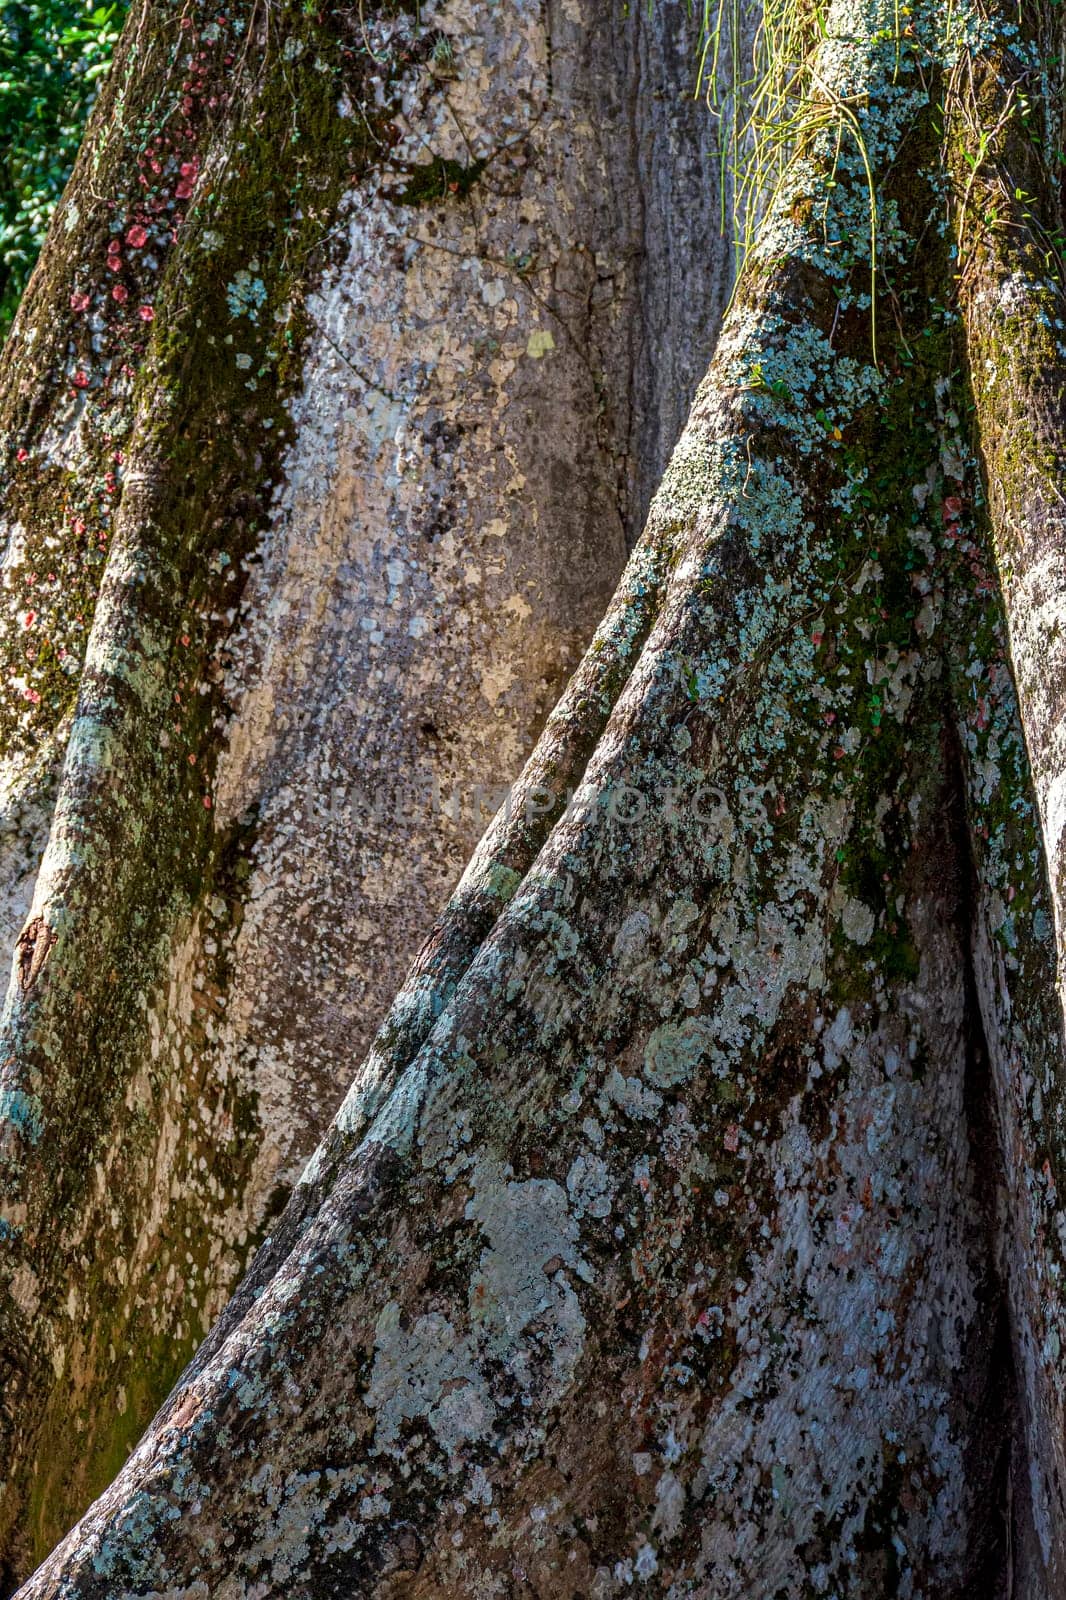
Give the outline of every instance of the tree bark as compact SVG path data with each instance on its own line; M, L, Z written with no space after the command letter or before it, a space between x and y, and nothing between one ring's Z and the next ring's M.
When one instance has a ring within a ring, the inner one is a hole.
M818 51L793 162L768 211L720 342L611 609L524 771L518 808L498 816L404 985L341 1110L252 1269L120 1476L23 1591L43 1596L614 1596L636 1587L667 1597L1061 1595L1063 1582L1057 1308L1062 1044L1056 984L1055 725L1033 662L1057 643L1052 604L1038 626L1023 584L1042 565L1054 600L1056 390L1032 373L1036 446L1015 490L999 464L1018 450L1017 391L985 378L1006 278L988 255L975 255L957 323L950 235L974 199L960 78L1011 55L1031 61L1012 24L965 11L836 0ZM969 432L972 415L985 457L987 516ZM1012 237L993 240L1017 271Z
M1008 1285L1021 1405L1015 1453L1032 1509L1034 1550L1021 1552L1019 1592L1058 1595L1066 1590L1066 1393L1060 1356L1066 1316L1062 1282L1066 1233L1057 1191L1066 1154L1066 1083L1061 1035L1066 929L1063 804L1066 742L1061 611L1066 580L1062 478L1066 458L1062 198L1052 174L1062 166L1061 22L1036 8L1023 35L996 29L954 75L950 100L962 309L974 449L985 468L979 490L991 524L991 565L1004 616L994 635L978 630L960 663L966 676L964 736L970 751L979 879L974 936L980 1012L988 1047L1004 1163L1001 1248ZM989 814L984 776L999 763L1005 689L1013 682L1032 781L1007 780L1013 817L1031 817L1029 853L1045 867L1052 895L1034 900L1013 853L1019 843L1017 822Z
M426 9L135 8L107 90L0 367L0 428L12 467L5 490L2 909L14 959L2 1034L1 1538L8 1592L112 1477L232 1289L338 1103L392 993L606 605L712 344L730 282L731 246L720 237L713 122L691 96L696 26L673 10L608 28L587 0L480 12L460 0ZM468 944L475 945L552 820L534 795L503 868L471 894ZM558 715L547 738L555 771L580 770L601 724L584 708L576 732ZM650 558L620 627L632 656L661 573ZM593 673L606 706L615 667Z

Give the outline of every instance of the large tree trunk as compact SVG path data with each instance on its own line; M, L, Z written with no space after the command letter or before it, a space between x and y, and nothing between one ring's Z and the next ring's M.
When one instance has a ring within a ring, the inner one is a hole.
M1062 1037L1054 933L1063 926L1058 859L1058 693L1036 662L1057 659L1059 406L1055 316L1025 284L1015 236L994 229L970 262L957 337L951 237L975 199L968 84L1023 74L1034 46L986 16L836 0L810 78L797 158L771 205L711 366L608 615L526 767L515 806L496 817L271 1238L122 1474L31 1582L26 1596L612 1596L637 1588L667 1597L1061 1596L1066 1590L1061 1364ZM876 366L871 308L870 182L876 190ZM967 362L989 494L968 438ZM997 356L1007 313L1032 343ZM1047 185L1035 152L1018 197ZM1041 339L1050 360L1010 376ZM956 198L945 226L944 165Z
M1066 1330L1066 1220L1057 1197L1066 1164L1066 1070L1061 1043L1062 1002L1066 994L1066 534L1062 484L1066 467L1066 298L1063 293L1061 191L1049 172L1048 155L1061 164L1063 124L1061 21L1049 20L1032 39L994 36L974 62L960 62L951 83L961 302L974 444L980 455L1004 625L995 635L975 629L959 662L966 679L964 736L971 747L979 888L974 925L975 971L1003 1154L1002 1253L1008 1285L1021 1406L1017 1475L1031 1501L1036 1549L1030 1552L1031 1567L1047 1575L1019 1585L1020 1594L1066 1594L1066 1375L1060 1353ZM1051 901L1030 895L1031 872L1019 872L1012 833L989 800L986 775L1001 763L1000 729L1010 690L1008 658L1032 777L1029 785L1011 778L1001 792L1017 816L1035 810L1041 861L1051 884ZM1055 962L1038 952L1054 938Z
M110 1480L214 1318L338 1104L403 973L606 606L712 346L730 281L731 245L720 236L713 123L692 96L696 25L671 7L609 26L590 0L482 9L450 0L413 15L406 9L135 7L111 80L0 369L0 426L11 463L4 514L3 919L16 959L2 1025L1 1539L11 1589ZM528 850L548 829L535 815Z

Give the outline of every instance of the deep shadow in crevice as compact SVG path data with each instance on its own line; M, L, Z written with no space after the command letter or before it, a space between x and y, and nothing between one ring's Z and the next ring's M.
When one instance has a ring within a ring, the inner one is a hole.
M963 1469L975 1504L988 1510L976 1531L961 1600L1043 1600L1042 1563L1031 1511L1023 1391L1019 1381L1007 1278L1006 1234L1009 1222L999 1118L972 954L976 930L977 878L967 824L961 754L951 713L945 719L946 818L957 881L960 926L963 932L966 1047L964 1106L970 1155L970 1180L974 1214L983 1235L981 1253L987 1263L980 1311L967 1353L966 1372L959 1385L960 1397L970 1406Z

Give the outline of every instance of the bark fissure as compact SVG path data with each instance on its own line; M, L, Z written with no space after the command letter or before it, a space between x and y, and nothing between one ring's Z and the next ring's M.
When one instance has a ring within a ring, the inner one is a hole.
M1001 151L968 148L976 127L950 96L1006 85L993 125L1008 139L1031 61L1009 21L952 10L836 0L818 50L817 103L746 268L725 331L611 611L523 774L517 816L500 815L416 964L274 1235L121 1474L25 1589L27 1596L398 1596L612 1600L639 1584L670 1599L1059 1596L1063 1578L1061 1254L1062 1039L1056 989L1058 690L1036 672L1038 649L1057 662L1058 634L1012 587L1061 595L1057 515L1046 474L1060 462L1057 402L1034 396L1032 450L1000 385L997 317L1014 316L1030 356L1047 332L1042 300L1011 280L1012 253L993 237L955 305L946 294L953 248ZM548 277L561 305L583 304L591 276L554 262ZM871 305L870 183L877 189L877 264ZM833 107L862 106L862 148ZM432 544L451 513L437 502L425 517ZM516 275L532 270L534 241L515 243ZM971 431L989 468L983 505ZM535 328L527 350L542 360L551 333Z
M973 1000L948 731L976 622L988 625L974 537L945 512L956 470L944 441L949 336L928 322L927 285L944 263L925 243L941 214L931 86L945 50L932 16L902 50L884 8L837 5L821 52L821 81L869 111L864 152L816 131L770 213L691 419L653 505L646 549L672 552L634 663L619 674L572 805L508 882L506 903L443 993L426 992L416 970L292 1210L122 1476L27 1588L28 1595L169 1591L176 1572L217 1593L485 1595L614 1596L639 1580L669 1595L962 1594L1002 1566L1003 1447L1009 1431L998 1282L980 1193ZM871 365L867 158L881 190L882 368ZM963 731L970 826L1001 791ZM1009 678L996 709L1001 739L1025 774ZM944 665L957 614L960 664Z
M718 204L689 148L711 137L689 101L643 113L685 174L686 221L643 283L631 215L646 177L619 119L638 52L667 79L694 41L681 13L604 33L581 6L516 5L485 18L462 0L427 8L140 9L130 22L112 79L4 360L0 415L13 460L5 507L8 676L0 683L0 715L14 784L10 948L16 946L4 1050L6 1330L14 1351L4 1417L11 1436L1 1535L23 1573L118 1468L242 1270L351 1080L351 1066L483 826L480 798L452 826L345 811L343 789L424 776L493 793L516 772L615 584L634 516L629 414L642 403L667 420L640 469L654 479L720 315L728 257L707 225ZM398 1016L364 1087L368 1104L415 1050L563 808L649 629L670 559L669 529L644 544L587 670L557 714L506 818L422 957L419 1004ZM686 323L660 324L670 372L630 374L628 330L686 274L700 286Z

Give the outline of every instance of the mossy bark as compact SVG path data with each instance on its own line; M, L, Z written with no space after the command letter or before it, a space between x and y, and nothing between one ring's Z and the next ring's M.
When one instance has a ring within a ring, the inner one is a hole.
M8 1591L112 1477L202 1336L339 1102L359 1050L484 823L470 803L442 847L438 813L387 830L403 853L404 894L374 897L367 888L381 823L334 804L342 785L414 787L494 791L512 778L611 592L654 476L711 344L729 280L729 248L714 237L719 197L704 181L710 122L685 92L694 29L677 14L597 33L589 6L521 4L484 16L457 0L431 7L135 7L88 139L0 365L0 436L4 451L0 735L3 770L3 919L15 962L0 1033L0 1360L3 1376L0 1542ZM687 220L669 260L643 209L648 138L669 150ZM586 706L551 723L552 772L586 758L613 696L606 654ZM510 881L502 872L427 962L462 967ZM651 557L618 624L623 654L638 649L663 564ZM669 369L653 378L633 329L665 326L679 292L694 300L660 345ZM539 794L507 856L522 873L551 821ZM641 78L673 85L669 100L635 98ZM396 599L399 568L419 605Z
M1040 1194L1039 1243L1057 1226L1055 1150L1037 1174L1007 1082L1052 1095L1061 1067L1051 895L1025 741L1026 693L1014 694L993 544L975 506L943 180L945 91L983 43L976 16L839 0L830 10L802 145L762 228L715 354L611 612L525 771L529 809L498 818L394 1006L332 1127L250 1273L118 1479L26 1587L26 1596L590 1596L841 1597L1059 1593L1062 1529L1042 1499L1059 1446L1033 1423L1032 1317L1045 1283L1033 1253L1019 1254L1019 1193ZM870 305L870 182L878 205L876 308ZM840 107L862 106L861 148Z
M974 928L979 994L1004 1157L1004 1256L1022 1401L1021 1423L1034 1519L1034 1549L1022 1553L1019 1570L1041 1574L1032 1591L1057 1595L1066 1589L1066 1394L1061 1350L1066 1324L1066 1230L1058 1194L1066 1164L1066 1063L1063 1052L1063 1001L1066 996L1066 501L1066 297L1064 293L1061 173L1063 161L1062 24L1054 10L1035 5L983 22L964 72L956 73L948 100L949 166L956 197L955 232L967 378L968 432L983 469L972 495L981 541L984 585L1002 599L1001 622L975 630L969 617L959 663L967 684L960 725L977 792L988 769L1001 766L1002 689L1013 682L1031 779L1008 764L1004 801L995 811L978 801L974 837L980 887ZM1036 863L1049 880L1050 894L1031 895Z

